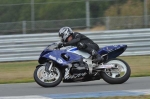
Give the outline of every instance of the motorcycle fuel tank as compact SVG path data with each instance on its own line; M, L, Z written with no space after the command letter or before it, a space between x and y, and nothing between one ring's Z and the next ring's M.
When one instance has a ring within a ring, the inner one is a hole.
M67 51L68 52L74 53L80 55L81 55L85 58L89 58L90 56L91 55L87 53L80 50L79 51L77 47L71 47L73 48L68 48Z

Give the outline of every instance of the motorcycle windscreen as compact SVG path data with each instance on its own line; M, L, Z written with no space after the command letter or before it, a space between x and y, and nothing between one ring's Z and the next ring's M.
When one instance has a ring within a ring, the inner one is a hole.
M108 56L108 60L114 58L118 57L120 55L126 50L127 46L128 45L116 45L112 46L108 46L103 48L98 52L102 55L107 54Z

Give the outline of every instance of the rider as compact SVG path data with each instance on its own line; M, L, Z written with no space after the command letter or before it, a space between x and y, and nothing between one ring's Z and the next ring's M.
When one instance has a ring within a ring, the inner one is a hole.
M59 37L61 37L61 40L62 42L58 44L58 48L60 48L64 46L77 46L78 49L84 51L88 53L92 56L93 59L94 57L93 62L95 63L100 62L104 61L103 60L99 54L98 55L99 46L95 43L89 38L82 34L77 32L73 32L71 28L69 27L62 27L59 31Z

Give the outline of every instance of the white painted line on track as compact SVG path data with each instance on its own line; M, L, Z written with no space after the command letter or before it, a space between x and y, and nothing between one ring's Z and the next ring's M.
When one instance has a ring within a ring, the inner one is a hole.
M130 92L134 92L143 93L145 95L150 95L150 89L144 89L140 90L127 90Z
M89 97L87 98L92 97L107 97L122 96L133 96L146 95L150 95L150 89L144 89L140 90L126 90L110 91L94 92L85 92L73 93L59 94L55 94L39 95L23 96L11 96L7 97L9 96L4 97L0 97L0 99L59 99L70 98L68 99L75 98L82 98Z

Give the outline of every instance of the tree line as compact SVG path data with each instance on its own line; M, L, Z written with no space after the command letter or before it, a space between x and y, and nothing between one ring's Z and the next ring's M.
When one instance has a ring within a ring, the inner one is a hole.
M36 20L55 20L72 19L81 18L85 18L86 14L85 10L85 1L87 0L62 0L34 0L34 12L30 12L33 10L31 10L33 5L31 5L31 0L0 0L0 22L8 22L27 21L31 21L31 13L34 13L35 19ZM103 17L104 15L105 10L109 8L109 7L117 2L114 1L108 1L102 0L104 1L98 0L93 0L95 1L90 0L90 17L93 18L99 17Z

